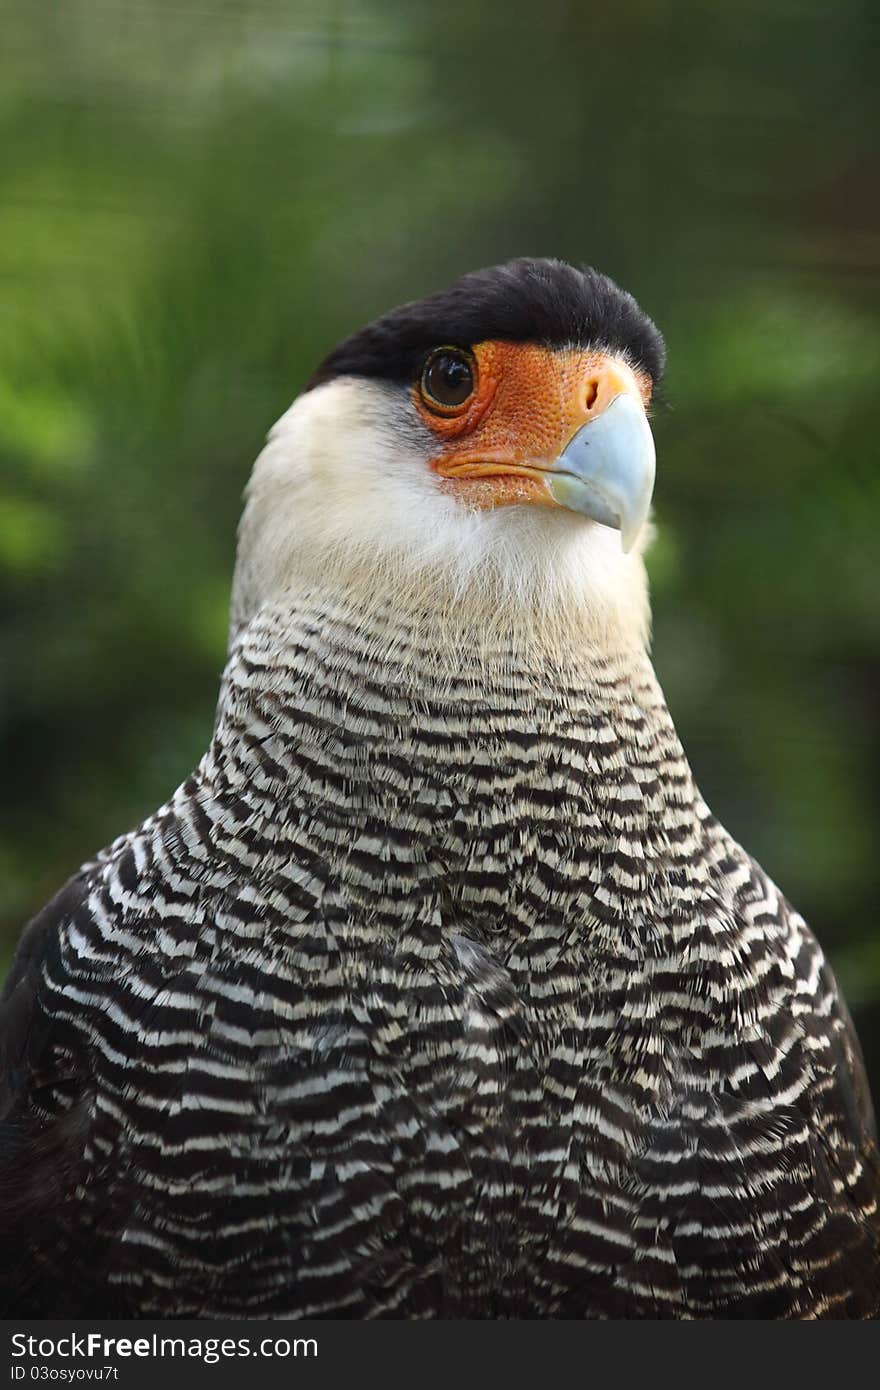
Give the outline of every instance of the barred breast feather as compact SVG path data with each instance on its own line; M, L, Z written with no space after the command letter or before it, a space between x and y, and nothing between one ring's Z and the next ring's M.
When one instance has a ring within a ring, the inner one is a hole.
M646 653L626 643L543 662L512 644L458 636L454 662L439 662L429 614L402 614L391 602L370 612L317 586L257 612L231 648L214 735L207 755L166 806L87 865L28 928L4 994L3 1207L6 1316L109 1314L150 1317L665 1318L870 1318L880 1312L880 1171L859 1047L827 963L807 926L701 801Z

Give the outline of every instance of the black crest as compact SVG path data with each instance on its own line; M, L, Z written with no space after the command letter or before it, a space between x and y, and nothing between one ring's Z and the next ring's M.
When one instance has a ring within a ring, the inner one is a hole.
M481 341L496 339L536 343L553 348L597 346L620 352L657 382L662 374L666 354L661 333L631 295L606 276L588 266L580 268L556 259L524 258L464 275L447 289L422 300L399 306L344 340L324 360L307 384L306 390L339 376L350 375L402 382L416 379L430 350L442 345L469 347Z

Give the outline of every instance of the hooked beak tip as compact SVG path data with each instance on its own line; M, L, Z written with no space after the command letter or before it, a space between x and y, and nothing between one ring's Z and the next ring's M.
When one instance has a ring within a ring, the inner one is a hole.
M652 434L642 405L627 393L618 395L598 417L581 426L558 458L548 487L558 504L581 513L602 524L620 530L622 550L627 553L631 551L649 514L656 470L656 456Z

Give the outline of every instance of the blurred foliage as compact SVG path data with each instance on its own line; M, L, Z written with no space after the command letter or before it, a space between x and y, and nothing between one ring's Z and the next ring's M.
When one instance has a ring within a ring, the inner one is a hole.
M880 10L869 0L743 0L732 8L693 0L625 0L611 8L560 0L430 4L396 0L0 0L0 280L0 581L4 588L0 712L5 794L0 832L0 929L7 956L22 922L86 856L159 803L197 760L209 736L224 639L239 494L267 426L283 411L318 358L349 328L472 267L519 254L555 254L596 264L630 287L667 333L671 367L655 421L659 452L658 539L651 559L658 670L708 800L816 926L856 1008L875 1078L880 1070L880 948L877 857L880 640L880 476L874 452L880 429L880 248L876 57Z

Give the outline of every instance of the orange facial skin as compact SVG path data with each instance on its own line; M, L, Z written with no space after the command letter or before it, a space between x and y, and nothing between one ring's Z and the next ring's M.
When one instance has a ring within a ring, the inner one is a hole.
M476 365L476 384L472 395L460 407L437 407L425 399L418 382L414 388L414 404L423 422L437 438L438 450L429 463L444 481L443 489L480 510L522 502L559 506L546 487L546 475L578 428L599 416L620 393L632 394L647 408L652 386L647 374L634 372L626 363L605 353L575 349L555 350L534 345L488 340L471 349Z

